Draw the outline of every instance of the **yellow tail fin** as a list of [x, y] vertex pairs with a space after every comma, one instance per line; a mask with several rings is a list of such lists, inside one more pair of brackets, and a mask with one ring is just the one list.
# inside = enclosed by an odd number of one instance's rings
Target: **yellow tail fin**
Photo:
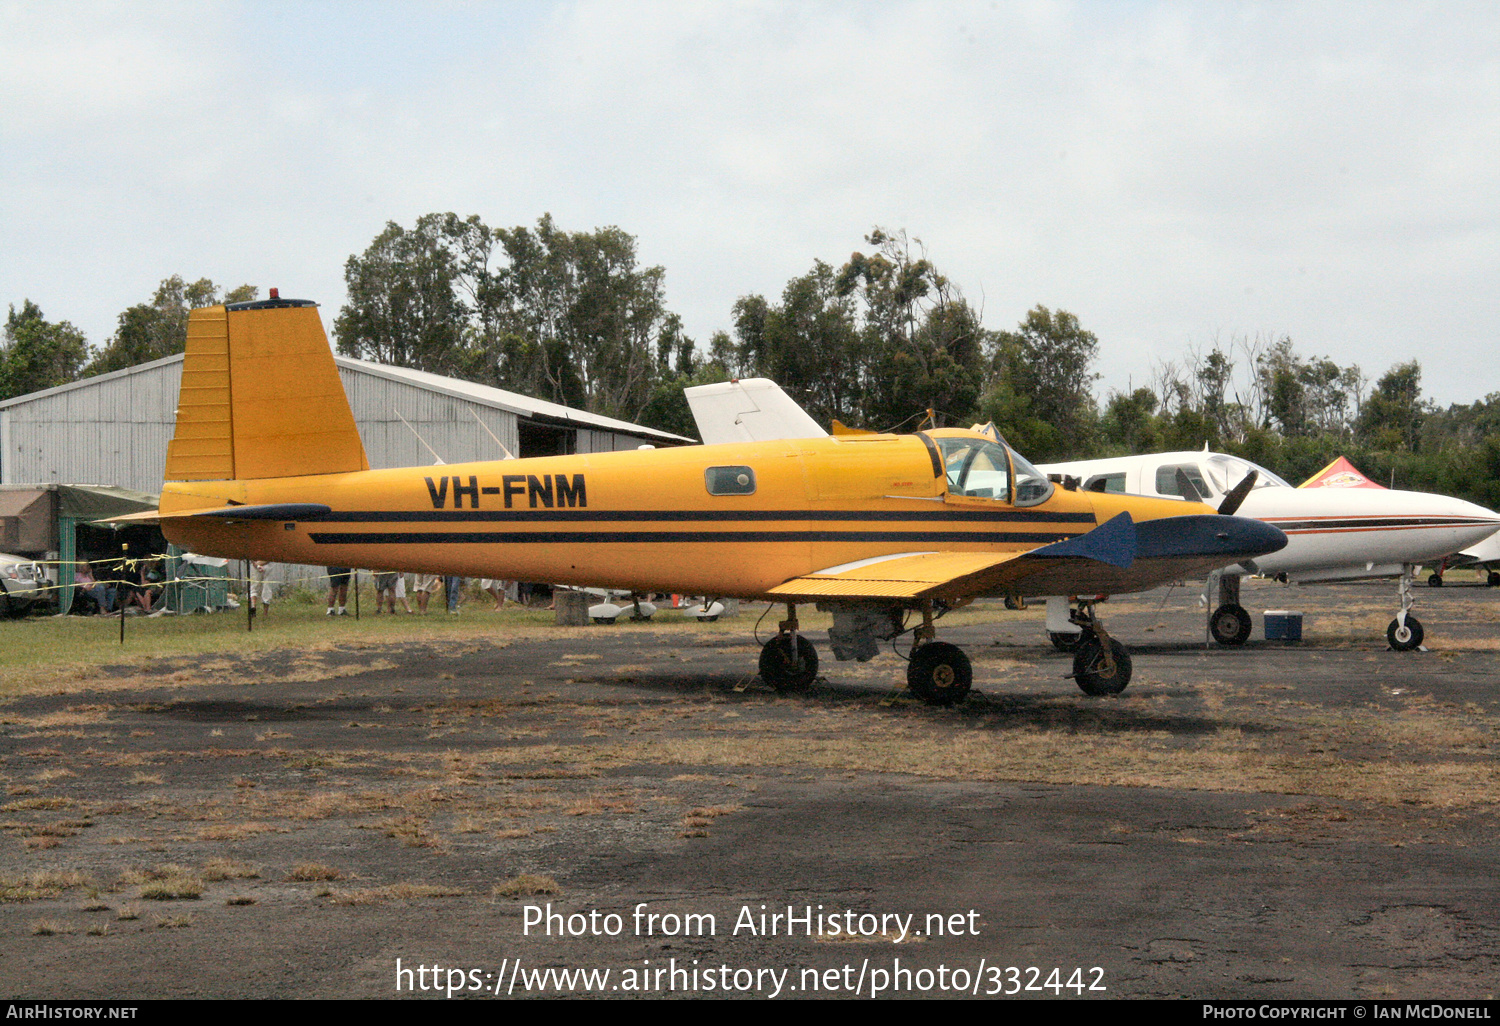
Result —
[[168, 449], [165, 479], [176, 481], [274, 478], [368, 470], [369, 464], [314, 302], [275, 298], [269, 300], [195, 309], [190, 316], [175, 435]]

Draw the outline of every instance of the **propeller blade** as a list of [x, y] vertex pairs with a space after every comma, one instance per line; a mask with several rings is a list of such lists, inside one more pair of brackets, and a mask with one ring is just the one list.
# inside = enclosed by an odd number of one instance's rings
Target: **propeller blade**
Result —
[[1180, 466], [1176, 471], [1176, 482], [1181, 496], [1189, 501], [1203, 502], [1204, 498], [1192, 483]]
[[1236, 512], [1255, 484], [1258, 478], [1258, 471], [1252, 470], [1228, 493], [1218, 509], [1219, 514], [1229, 516]]

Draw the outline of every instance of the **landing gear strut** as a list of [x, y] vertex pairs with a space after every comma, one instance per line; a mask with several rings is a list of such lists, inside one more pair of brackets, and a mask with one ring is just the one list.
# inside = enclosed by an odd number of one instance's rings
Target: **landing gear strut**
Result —
[[1240, 575], [1224, 573], [1212, 575], [1209, 582], [1209, 591], [1213, 588], [1214, 578], [1217, 577], [1219, 605], [1214, 610], [1209, 619], [1210, 632], [1217, 643], [1228, 646], [1242, 646], [1250, 637], [1252, 630], [1252, 619], [1240, 603]]
[[1109, 636], [1094, 613], [1093, 603], [1082, 603], [1071, 619], [1084, 629], [1075, 653], [1072, 677], [1086, 694], [1096, 696], [1117, 694], [1123, 691], [1131, 679], [1132, 665], [1128, 651], [1123, 644]]
[[788, 603], [788, 619], [779, 623], [778, 634], [764, 645], [759, 660], [759, 673], [763, 680], [778, 692], [806, 690], [817, 677], [818, 655], [812, 643], [799, 633], [795, 604]]
[[1409, 615], [1409, 611], [1414, 602], [1411, 592], [1414, 568], [1407, 564], [1400, 580], [1399, 591], [1402, 606], [1401, 610], [1388, 626], [1386, 633], [1389, 645], [1394, 651], [1410, 651], [1418, 649], [1421, 645], [1425, 634], [1421, 624], [1414, 616]]
[[965, 653], [955, 645], [935, 641], [931, 600], [922, 605], [923, 624], [914, 630], [914, 646], [908, 662], [907, 677], [909, 690], [920, 699], [930, 705], [947, 706], [962, 702], [969, 693], [972, 683], [972, 665]]

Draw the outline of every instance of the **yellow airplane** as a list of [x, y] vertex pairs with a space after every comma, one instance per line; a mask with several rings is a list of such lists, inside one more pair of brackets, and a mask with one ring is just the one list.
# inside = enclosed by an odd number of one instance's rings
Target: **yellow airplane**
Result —
[[934, 640], [937, 617], [980, 596], [1083, 595], [1077, 618], [1085, 636], [1075, 655], [1073, 678], [1089, 694], [1117, 693], [1130, 681], [1130, 656], [1095, 617], [1092, 596], [1135, 591], [1281, 549], [1287, 539], [1262, 522], [1221, 515], [1199, 503], [1073, 490], [1053, 483], [1007, 446], [973, 431], [940, 429], [910, 435], [850, 434], [812, 439], [600, 453], [371, 471], [314, 302], [275, 297], [269, 300], [198, 309], [191, 314], [175, 436], [169, 448], [160, 512], [163, 533], [178, 546], [222, 557], [327, 565], [391, 567], [411, 571], [784, 602], [788, 615], [759, 657], [760, 676], [778, 691], [807, 687], [817, 675], [817, 652], [798, 626], [797, 605], [814, 602], [833, 611], [835, 654], [869, 659], [878, 640], [898, 637], [916, 615], [907, 679], [912, 693], [933, 704], [952, 704], [968, 694], [971, 664], [959, 647]]

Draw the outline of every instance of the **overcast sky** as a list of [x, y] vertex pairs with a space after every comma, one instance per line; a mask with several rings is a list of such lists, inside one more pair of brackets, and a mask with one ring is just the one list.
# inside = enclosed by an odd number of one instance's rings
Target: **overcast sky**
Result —
[[1011, 328], [1036, 304], [1069, 310], [1100, 338], [1101, 391], [1146, 383], [1154, 363], [1240, 336], [1291, 336], [1302, 353], [1358, 363], [1374, 377], [1399, 360], [1421, 359], [1428, 395], [1446, 405], [1500, 391], [1500, 9], [1495, 3], [848, 3], [295, 3], [81, 4], [0, 2], [0, 304], [32, 299], [102, 344], [120, 313], [173, 273], [319, 300], [329, 324], [344, 301], [343, 265], [389, 222], [450, 209], [500, 227], [533, 223], [546, 211], [570, 231], [615, 224], [637, 237], [642, 261], [666, 267], [668, 302], [700, 342], [728, 324], [734, 299], [754, 291], [772, 297], [816, 260], [841, 263], [874, 225], [909, 231], [995, 328]]

